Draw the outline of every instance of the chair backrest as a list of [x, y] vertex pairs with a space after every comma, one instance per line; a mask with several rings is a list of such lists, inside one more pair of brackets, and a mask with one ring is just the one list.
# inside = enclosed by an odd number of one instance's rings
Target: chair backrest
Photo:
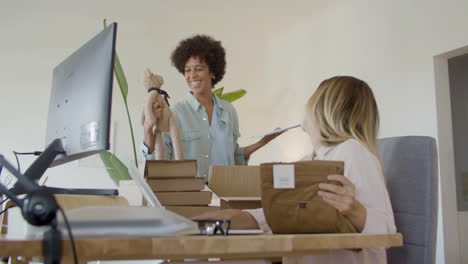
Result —
[[431, 264], [435, 262], [438, 197], [438, 163], [436, 142], [434, 138], [421, 136], [390, 137], [378, 140], [378, 147], [387, 181], [387, 185], [395, 217], [397, 231], [403, 234], [404, 246], [387, 249], [388, 264], [422, 263]]

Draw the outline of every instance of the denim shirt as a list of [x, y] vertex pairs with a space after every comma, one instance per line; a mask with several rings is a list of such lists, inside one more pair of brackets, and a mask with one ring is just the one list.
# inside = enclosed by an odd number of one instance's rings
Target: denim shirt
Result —
[[[218, 165], [246, 165], [248, 161], [244, 159], [244, 148], [239, 147], [238, 143], [239, 131], [239, 123], [237, 113], [233, 105], [226, 101], [220, 99], [214, 95], [214, 100], [215, 106], [212, 111], [215, 111], [218, 126], [215, 130], [215, 134], [222, 133], [222, 135], [217, 135], [217, 140], [212, 138], [212, 129], [209, 123], [207, 114], [204, 108], [190, 92], [184, 98], [172, 106], [171, 109], [177, 120], [181, 134], [184, 153], [186, 160], [197, 160], [197, 176], [205, 178], [206, 183], [209, 181], [209, 166], [218, 159], [211, 159], [210, 155], [216, 155], [216, 153], [224, 152], [223, 156], [228, 158], [228, 164], [215, 164]], [[172, 142], [169, 133], [163, 133], [163, 141], [166, 159], [174, 160]], [[154, 153], [149, 154], [147, 146], [143, 143], [142, 146], [142, 151], [145, 159], [154, 159]], [[221, 138], [225, 139], [224, 144], [218, 143]], [[212, 119], [212, 125], [216, 127], [216, 120]], [[217, 149], [212, 152], [212, 146]]]
[[219, 120], [220, 108], [217, 97], [213, 94], [213, 104], [212, 119], [210, 127], [210, 131], [211, 143], [209, 161], [209, 165], [230, 165], [231, 155], [232, 157], [233, 153], [229, 151], [228, 147], [226, 143], [229, 140], [227, 136], [227, 126], [225, 120]]

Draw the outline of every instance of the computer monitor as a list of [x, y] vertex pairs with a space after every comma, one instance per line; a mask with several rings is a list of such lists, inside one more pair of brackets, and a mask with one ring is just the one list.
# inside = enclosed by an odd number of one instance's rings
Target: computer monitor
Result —
[[[53, 69], [53, 79], [49, 107], [46, 138], [46, 148], [30, 167], [25, 171], [24, 176], [33, 181], [38, 181], [47, 168], [89, 156], [110, 149], [110, 130], [114, 61], [117, 23], [112, 23], [77, 50]], [[89, 189], [77, 190], [50, 188], [51, 192], [58, 193], [70, 193], [117, 194], [116, 190], [101, 190]], [[12, 190], [16, 195], [26, 191], [16, 183]]]
[[113, 23], [86, 43], [53, 69], [52, 89], [50, 99], [47, 125], [46, 144], [48, 145], [56, 139], [60, 139], [64, 150], [64, 154], [59, 154], [50, 166], [54, 166], [79, 159], [106, 150], [110, 149], [110, 122], [112, 97], [113, 72], [116, 32], [116, 24]]

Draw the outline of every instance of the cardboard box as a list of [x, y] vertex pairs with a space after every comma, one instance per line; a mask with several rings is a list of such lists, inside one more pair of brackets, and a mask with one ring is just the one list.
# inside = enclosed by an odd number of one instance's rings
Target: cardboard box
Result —
[[180, 178], [176, 179], [148, 179], [147, 182], [151, 189], [156, 192], [177, 191], [200, 191], [204, 189], [205, 183], [203, 178]]
[[221, 209], [248, 209], [261, 208], [261, 191], [260, 170], [260, 166], [210, 166], [210, 180], [209, 187], [216, 195], [220, 197], [220, 203]]
[[211, 201], [212, 193], [208, 191], [191, 192], [190, 191], [186, 192], [154, 192], [160, 202], [163, 206], [174, 205], [208, 205]]
[[[88, 195], [76, 195], [56, 194], [54, 196], [59, 206], [65, 211], [78, 208], [92, 206], [128, 206], [129, 204], [126, 198], [119, 196]], [[39, 228], [28, 224], [22, 215], [21, 209], [17, 207], [13, 207], [3, 214], [2, 226], [0, 234], [8, 234], [14, 237], [26, 237], [30, 235], [33, 230]], [[10, 207], [14, 204], [10, 201], [6, 201], [6, 207]]]
[[219, 197], [260, 197], [261, 195], [260, 166], [210, 166], [210, 179], [209, 186]]
[[124, 197], [120, 196], [115, 196], [93, 195], [75, 195], [59, 194], [54, 196], [58, 204], [65, 210], [69, 210], [82, 207], [91, 206], [128, 206], [129, 204], [128, 200]]
[[262, 208], [261, 199], [261, 197], [220, 197], [220, 201], [221, 199], [220, 205], [221, 209], [253, 209]]
[[189, 218], [200, 215], [207, 212], [214, 212], [220, 210], [220, 207], [216, 206], [165, 206], [166, 209], [183, 216]]
[[197, 173], [196, 160], [184, 160], [180, 161], [168, 160], [147, 160], [145, 166], [145, 178], [149, 179], [160, 178], [195, 178]]

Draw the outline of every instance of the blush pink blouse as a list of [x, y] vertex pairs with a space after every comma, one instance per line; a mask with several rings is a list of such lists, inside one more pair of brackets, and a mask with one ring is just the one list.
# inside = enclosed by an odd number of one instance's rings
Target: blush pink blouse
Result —
[[[396, 233], [393, 212], [385, 182], [383, 172], [379, 159], [374, 155], [362, 144], [354, 139], [350, 139], [340, 144], [330, 147], [321, 147], [316, 153], [315, 157], [307, 156], [302, 160], [329, 160], [344, 161], [345, 165], [344, 175], [355, 185], [355, 192], [356, 198], [367, 210], [365, 227], [361, 233], [368, 234]], [[374, 264], [387, 263], [385, 248], [368, 248], [357, 252], [349, 250], [332, 250], [329, 255], [322, 255], [306, 256], [306, 263], [370, 263]], [[253, 215], [257, 222], [260, 228], [267, 232], [271, 232], [271, 230], [266, 222], [262, 209], [256, 209], [252, 210], [245, 210]]]

